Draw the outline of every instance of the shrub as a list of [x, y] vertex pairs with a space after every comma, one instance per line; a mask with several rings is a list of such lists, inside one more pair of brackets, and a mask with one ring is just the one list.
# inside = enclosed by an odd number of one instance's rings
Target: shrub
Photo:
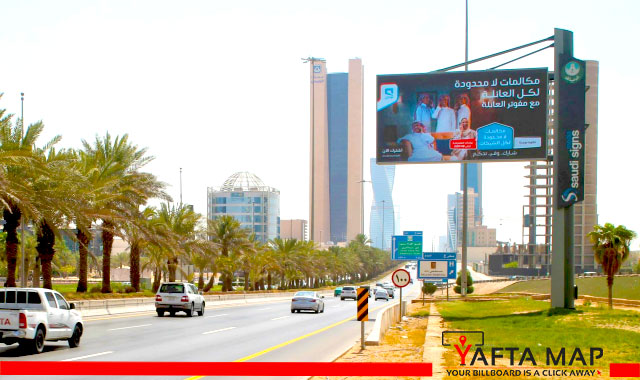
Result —
[[89, 290], [90, 293], [100, 293], [102, 289], [102, 286], [100, 285], [93, 285], [95, 286], [91, 286]]
[[431, 295], [437, 290], [437, 286], [435, 284], [426, 282], [423, 284], [422, 291], [425, 294]]
[[503, 268], [518, 268], [518, 262], [516, 261], [514, 261], [503, 265]]
[[136, 291], [136, 289], [132, 286], [126, 286], [124, 290], [126, 294], [127, 293], [135, 293]]
[[[469, 271], [466, 272], [467, 282], [467, 292], [465, 293], [469, 294], [473, 293], [474, 288], [473, 287], [473, 281]], [[458, 275], [456, 282], [457, 285], [454, 288], [454, 292], [460, 294], [461, 294], [461, 272], [459, 272]]]

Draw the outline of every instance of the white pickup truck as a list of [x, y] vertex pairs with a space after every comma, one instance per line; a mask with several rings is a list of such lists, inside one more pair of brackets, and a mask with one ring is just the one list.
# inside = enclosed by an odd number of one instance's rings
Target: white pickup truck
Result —
[[0, 293], [0, 342], [9, 345], [18, 342], [21, 347], [33, 353], [39, 353], [43, 351], [45, 341], [52, 341], [67, 340], [70, 347], [74, 348], [79, 345], [83, 330], [82, 318], [79, 312], [75, 310], [75, 305], [67, 302], [61, 294], [53, 290], [41, 288], [1, 288]]

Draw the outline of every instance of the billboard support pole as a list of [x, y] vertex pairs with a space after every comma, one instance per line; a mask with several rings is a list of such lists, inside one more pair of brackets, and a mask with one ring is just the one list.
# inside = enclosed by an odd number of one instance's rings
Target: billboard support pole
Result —
[[561, 190], [559, 181], [560, 165], [559, 153], [561, 148], [558, 136], [563, 132], [563, 127], [560, 123], [557, 110], [561, 107], [559, 83], [561, 79], [561, 55], [573, 56], [573, 33], [566, 30], [554, 29], [554, 80], [555, 84], [554, 97], [554, 103], [556, 111], [554, 119], [553, 168], [553, 191], [554, 197], [552, 219], [552, 254], [551, 277], [551, 307], [574, 309], [573, 289], [574, 285], [574, 266], [573, 229], [574, 210], [572, 205], [566, 207], [559, 207], [557, 195]]
[[[463, 199], [462, 222], [462, 239], [461, 262], [462, 260], [461, 269], [461, 296], [466, 298], [467, 288], [467, 277], [466, 273], [467, 269], [467, 240], [468, 196], [467, 188], [468, 184], [468, 167], [466, 162], [462, 164], [463, 174]], [[468, 0], [465, 0], [465, 71], [468, 71]]]

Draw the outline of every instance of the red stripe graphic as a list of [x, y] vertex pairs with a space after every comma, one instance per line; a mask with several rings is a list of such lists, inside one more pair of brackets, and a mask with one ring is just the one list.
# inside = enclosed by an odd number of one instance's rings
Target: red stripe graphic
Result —
[[91, 375], [96, 376], [432, 376], [432, 363], [368, 363], [360, 362], [354, 363], [338, 362], [88, 362], [62, 362], [38, 361], [36, 365], [25, 365], [25, 361], [0, 361], [0, 375], [32, 375], [65, 376]]
[[610, 363], [610, 377], [640, 377], [640, 363]]

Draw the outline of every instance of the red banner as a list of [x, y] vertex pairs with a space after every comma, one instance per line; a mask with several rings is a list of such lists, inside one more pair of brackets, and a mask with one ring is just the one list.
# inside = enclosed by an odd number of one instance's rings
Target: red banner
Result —
[[450, 149], [477, 149], [477, 140], [475, 139], [453, 139], [449, 141]]
[[610, 377], [640, 377], [640, 363], [610, 363]]
[[35, 362], [15, 361], [0, 361], [0, 375], [13, 376], [130, 376], [375, 376], [390, 376], [409, 377], [432, 376], [432, 363], [384, 363], [346, 362], [95, 362], [85, 361], [81, 362], [39, 361]]

